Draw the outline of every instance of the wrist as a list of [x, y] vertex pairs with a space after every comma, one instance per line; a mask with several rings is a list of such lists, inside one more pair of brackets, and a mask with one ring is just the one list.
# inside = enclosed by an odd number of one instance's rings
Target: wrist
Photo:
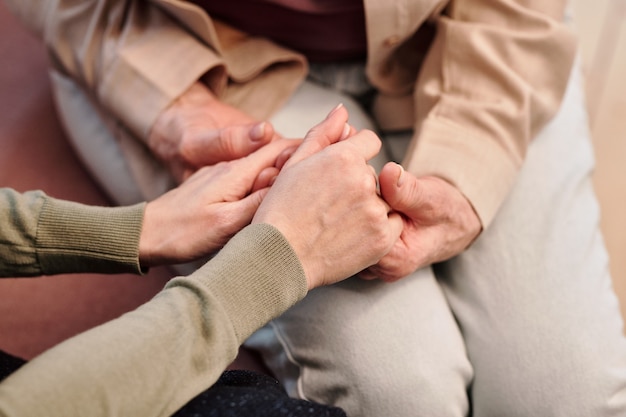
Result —
[[149, 133], [147, 141], [149, 147], [154, 150], [158, 146], [162, 138], [175, 137], [181, 137], [184, 132], [186, 115], [197, 111], [197, 109], [207, 109], [207, 106], [211, 106], [219, 103], [218, 98], [206, 86], [199, 82], [195, 82], [182, 94], [177, 98], [157, 116]]
[[154, 222], [154, 210], [153, 203], [151, 201], [145, 205], [143, 219], [138, 248], [138, 257], [141, 268], [146, 268], [158, 265], [158, 259], [157, 248], [159, 239], [154, 232], [159, 230], [158, 226]]

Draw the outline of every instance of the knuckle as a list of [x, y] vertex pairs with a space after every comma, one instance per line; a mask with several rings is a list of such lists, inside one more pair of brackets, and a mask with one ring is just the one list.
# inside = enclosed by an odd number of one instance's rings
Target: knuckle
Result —
[[377, 134], [373, 131], [369, 129], [364, 129], [360, 132], [368, 139], [374, 141], [381, 142], [381, 141]]
[[348, 152], [343, 149], [337, 148], [326, 148], [330, 150], [335, 150], [335, 152], [330, 152], [333, 156], [334, 163], [339, 164], [346, 166], [350, 166], [353, 162], [355, 158], [353, 152]]
[[383, 146], [382, 145], [382, 142], [379, 136], [373, 131], [368, 129], [365, 129], [361, 131], [362, 136], [363, 135], [364, 139], [379, 147]]

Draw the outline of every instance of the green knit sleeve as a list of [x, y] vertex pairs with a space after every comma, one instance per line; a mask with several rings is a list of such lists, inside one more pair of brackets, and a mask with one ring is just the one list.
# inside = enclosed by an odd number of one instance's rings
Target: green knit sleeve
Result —
[[0, 194], [0, 276], [30, 276], [41, 275], [41, 269], [38, 263], [35, 245], [38, 217], [46, 197], [42, 192], [30, 192], [22, 195], [10, 189], [2, 188]]
[[171, 280], [165, 288], [183, 287], [195, 293], [209, 292], [217, 299], [229, 318], [238, 341], [240, 344], [257, 329], [280, 314], [305, 296], [307, 292], [306, 277], [300, 261], [290, 244], [276, 228], [267, 224], [255, 224], [246, 227], [231, 239], [225, 247], [208, 263], [188, 277], [181, 277]]
[[269, 225], [257, 224], [244, 228], [208, 263], [188, 277], [178, 277], [150, 301], [135, 310], [59, 344], [31, 361], [0, 384], [0, 416], [96, 417], [115, 416], [169, 416], [192, 398], [213, 384], [237, 354], [239, 345], [249, 334], [302, 299], [307, 293], [306, 277], [295, 252], [278, 230]]
[[99, 207], [55, 199], [47, 196], [41, 190], [21, 194], [9, 189], [0, 189], [0, 217], [2, 221], [2, 227], [0, 231], [0, 276], [33, 276], [83, 272], [119, 273], [126, 272], [141, 273], [138, 257], [138, 248], [143, 218], [144, 204], [127, 207]]

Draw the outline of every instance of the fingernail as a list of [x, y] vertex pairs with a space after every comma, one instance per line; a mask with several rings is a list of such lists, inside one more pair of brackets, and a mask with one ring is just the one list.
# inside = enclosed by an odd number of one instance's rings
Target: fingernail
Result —
[[255, 141], [259, 141], [265, 137], [265, 134], [266, 122], [261, 122], [253, 127], [250, 132], [250, 136], [251, 140]]
[[397, 180], [397, 187], [401, 187], [403, 185], [405, 178], [405, 173], [404, 169], [401, 164], [400, 166], [398, 163], [398, 165], [400, 169], [400, 173]]
[[344, 139], [348, 138], [349, 135], [351, 130], [350, 126], [347, 122], [344, 126], [344, 128], [340, 137], [340, 140], [344, 140]]
[[336, 111], [343, 107], [344, 107], [343, 103], [339, 103], [333, 110], [331, 110], [327, 117], [327, 119], [331, 117]]

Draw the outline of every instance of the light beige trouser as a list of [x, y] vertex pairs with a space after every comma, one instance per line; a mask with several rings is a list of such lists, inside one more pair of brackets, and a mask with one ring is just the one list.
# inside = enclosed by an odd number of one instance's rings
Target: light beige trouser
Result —
[[[311, 292], [305, 300], [255, 334], [247, 344], [262, 351], [271, 368], [293, 395], [343, 407], [351, 417], [466, 416], [471, 412], [474, 417], [626, 416], [626, 346], [617, 300], [612, 289], [607, 256], [599, 229], [599, 211], [590, 178], [593, 162], [580, 76], [575, 70], [561, 111], [530, 146], [526, 162], [515, 186], [491, 227], [464, 254], [435, 268], [425, 268], [392, 285], [355, 279]], [[61, 114], [78, 151], [105, 188], [122, 204], [156, 196], [170, 185], [167, 176], [115, 123], [102, 121], [83, 94], [71, 83], [55, 74], [54, 81]], [[341, 100], [349, 108], [353, 125], [371, 127], [366, 115], [349, 99], [307, 83], [273, 122], [285, 134], [301, 135]], [[387, 140], [388, 154], [397, 153], [401, 137]]]

